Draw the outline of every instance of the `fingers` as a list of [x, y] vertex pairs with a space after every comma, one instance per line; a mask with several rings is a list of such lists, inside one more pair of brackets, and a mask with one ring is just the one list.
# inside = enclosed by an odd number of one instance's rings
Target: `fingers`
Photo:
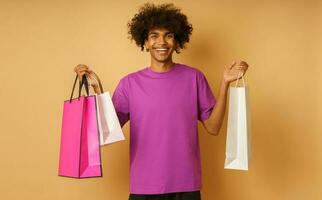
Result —
[[78, 64], [74, 69], [75, 73], [76, 72], [80, 70], [83, 70], [88, 69], [90, 68], [86, 65], [82, 64]]
[[78, 74], [79, 78], [83, 78], [82, 77], [85, 73], [86, 75], [86, 71], [84, 71], [76, 73]]
[[232, 78], [233, 76], [235, 81], [236, 80], [242, 78], [242, 77], [244, 74], [244, 72], [240, 70], [232, 70], [230, 74], [229, 74]]
[[244, 70], [232, 69], [230, 72], [230, 73], [232, 76], [240, 78], [240, 77], [244, 75], [245, 71], [244, 73]]
[[240, 76], [243, 76], [247, 70], [248, 68], [248, 64], [244, 61], [238, 61], [233, 67], [234, 70], [236, 70], [240, 71], [242, 75]]
[[231, 63], [232, 64], [227, 67], [230, 69], [232, 69], [236, 63], [236, 61], [234, 61]]
[[75, 73], [76, 72], [77, 73], [90, 70], [89, 67], [83, 64], [80, 64], [78, 65], [74, 68]]
[[92, 86], [96, 86], [97, 85], [99, 80], [96, 74], [86, 65], [82, 64], [78, 64], [74, 69], [74, 70], [77, 74], [78, 75], [80, 80], [82, 79], [85, 74], [87, 75], [87, 79], [89, 79]]
[[80, 79], [81, 79], [83, 75], [90, 71], [91, 71], [87, 65], [82, 64], [78, 64], [74, 69], [74, 70], [78, 75]]
[[248, 68], [248, 64], [244, 61], [235, 61], [235, 60], [227, 67], [230, 69], [234, 68], [233, 67], [237, 69], [246, 69]]
[[247, 69], [248, 68], [248, 64], [244, 61], [239, 61], [237, 64], [237, 68], [242, 69]]

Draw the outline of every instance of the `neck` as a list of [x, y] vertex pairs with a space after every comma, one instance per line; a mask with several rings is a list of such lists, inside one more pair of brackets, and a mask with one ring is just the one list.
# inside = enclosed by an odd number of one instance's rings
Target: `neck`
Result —
[[169, 71], [173, 68], [174, 64], [172, 60], [173, 59], [169, 59], [168, 61], [163, 62], [159, 62], [155, 60], [151, 59], [151, 70], [155, 71], [156, 72], [165, 72]]

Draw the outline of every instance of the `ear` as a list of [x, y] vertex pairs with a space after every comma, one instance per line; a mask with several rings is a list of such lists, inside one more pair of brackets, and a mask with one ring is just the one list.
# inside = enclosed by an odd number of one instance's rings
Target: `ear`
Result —
[[144, 43], [144, 48], [147, 49], [148, 47], [148, 41], [146, 39]]
[[179, 48], [177, 47], [179, 46], [177, 41], [175, 39], [173, 45], [175, 48]]
[[178, 43], [176, 42], [175, 41], [174, 46], [175, 51], [178, 55], [180, 53], [180, 49]]

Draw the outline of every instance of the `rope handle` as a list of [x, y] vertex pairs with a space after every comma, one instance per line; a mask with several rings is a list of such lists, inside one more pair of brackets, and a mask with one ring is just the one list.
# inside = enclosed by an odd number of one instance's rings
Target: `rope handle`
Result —
[[[238, 78], [240, 73], [239, 71], [237, 78], [237, 80], [235, 86], [236, 88], [238, 84], [238, 82], [240, 78]], [[242, 78], [243, 82], [243, 86], [245, 87], [246, 86], [244, 78], [244, 73], [241, 78]]]
[[81, 95], [81, 91], [84, 84], [86, 91], [87, 95], [89, 95], [88, 87], [86, 87], [87, 81], [86, 77], [84, 77], [83, 75], [82, 80], [78, 78], [80, 77], [77, 75], [76, 75], [73, 86], [72, 91], [71, 93], [69, 102], [71, 103], [73, 96], [73, 95], [75, 88], [77, 80], [79, 79], [78, 83], [79, 82], [78, 86], [79, 84], [78, 97], [78, 101], [80, 97]]

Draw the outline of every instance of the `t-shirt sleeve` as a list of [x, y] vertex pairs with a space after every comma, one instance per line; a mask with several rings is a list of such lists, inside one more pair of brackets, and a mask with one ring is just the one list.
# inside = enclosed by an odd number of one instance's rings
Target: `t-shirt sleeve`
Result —
[[121, 127], [123, 127], [126, 122], [130, 119], [129, 106], [129, 100], [127, 83], [125, 78], [122, 78], [119, 82], [114, 92], [112, 97], [112, 101], [120, 123]]
[[216, 99], [212, 92], [212, 91], [204, 74], [200, 71], [198, 71], [197, 76], [198, 103], [198, 120], [200, 121], [204, 121], [208, 119], [216, 103]]

